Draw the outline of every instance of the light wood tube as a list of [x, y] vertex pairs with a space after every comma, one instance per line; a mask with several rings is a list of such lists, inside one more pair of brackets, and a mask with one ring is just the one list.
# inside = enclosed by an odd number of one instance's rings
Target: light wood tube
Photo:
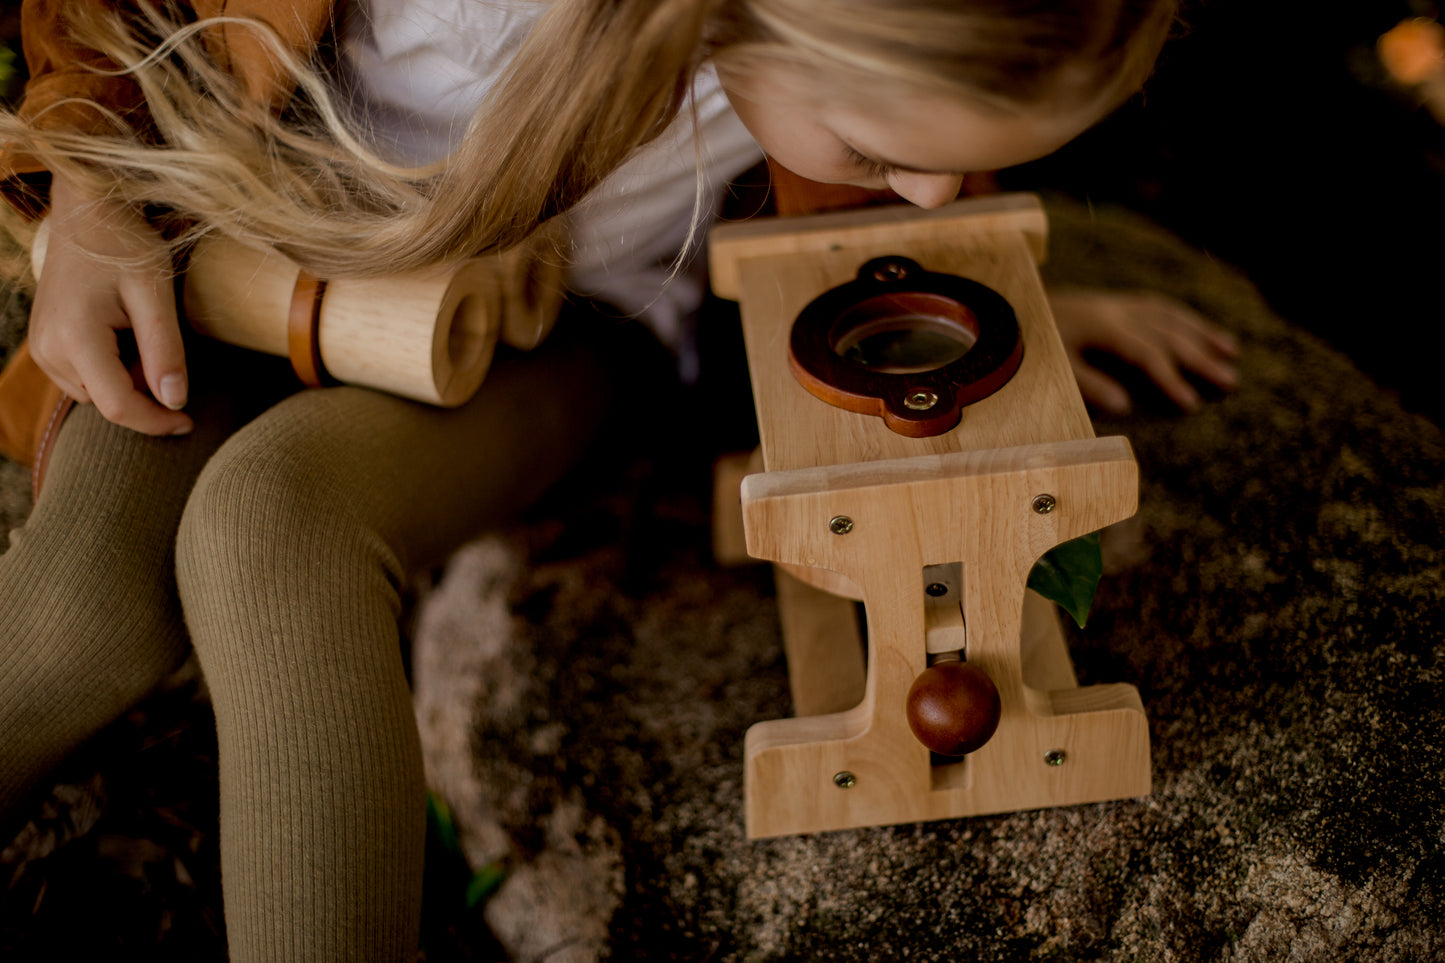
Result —
[[500, 256], [503, 290], [504, 318], [500, 338], [502, 342], [523, 351], [531, 350], [544, 340], [555, 324], [565, 297], [565, 266], [554, 258], [534, 253], [527, 243]]
[[[322, 297], [318, 335], [320, 356], [328, 373], [337, 380], [448, 407], [462, 404], [474, 394], [484, 378], [499, 338], [523, 350], [537, 346], [551, 328], [562, 301], [562, 269], [545, 266], [527, 256], [506, 256], [470, 259], [457, 265], [381, 278], [330, 280]], [[182, 305], [186, 320], [194, 330], [227, 343], [280, 356], [288, 356], [288, 318], [299, 267], [275, 250], [264, 250], [209, 236], [195, 245], [182, 286]], [[49, 225], [41, 224], [32, 251], [34, 273], [41, 275]]]

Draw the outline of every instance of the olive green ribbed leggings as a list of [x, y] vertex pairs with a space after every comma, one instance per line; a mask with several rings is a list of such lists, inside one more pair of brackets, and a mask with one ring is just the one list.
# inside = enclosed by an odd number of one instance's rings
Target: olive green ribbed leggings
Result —
[[495, 364], [476, 400], [449, 411], [348, 387], [267, 396], [273, 360], [213, 348], [209, 364], [192, 355], [192, 435], [154, 439], [108, 424], [90, 407], [76, 407], [59, 434], [41, 498], [0, 559], [0, 825], [10, 828], [62, 758], [138, 701], [195, 650], [212, 696], [219, 739], [222, 874], [231, 959], [238, 961], [386, 961], [415, 959], [424, 837], [424, 787], [419, 742], [399, 645], [400, 591], [409, 570], [439, 559], [467, 537], [514, 514], [566, 471], [599, 424], [611, 380], [595, 345], [560, 330], [541, 350]]

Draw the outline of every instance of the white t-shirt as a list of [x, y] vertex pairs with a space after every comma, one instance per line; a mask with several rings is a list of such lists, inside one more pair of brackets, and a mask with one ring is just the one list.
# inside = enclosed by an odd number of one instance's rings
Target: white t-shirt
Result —
[[[702, 176], [703, 229], [717, 210], [724, 185], [761, 159], [762, 153], [732, 110], [711, 67], [701, 70], [691, 90], [697, 118], [685, 107], [665, 133], [635, 153], [571, 213], [569, 224], [575, 247], [568, 285], [580, 294], [601, 299], [647, 322], [665, 343], [680, 348], [685, 320], [701, 302], [703, 281], [698, 271], [681, 272], [668, 281], [674, 259], [687, 241]], [[467, 124], [547, 6], [545, 0], [352, 0], [344, 13], [341, 30], [341, 70], [379, 150], [396, 161], [423, 165], [443, 158], [459, 145]]]

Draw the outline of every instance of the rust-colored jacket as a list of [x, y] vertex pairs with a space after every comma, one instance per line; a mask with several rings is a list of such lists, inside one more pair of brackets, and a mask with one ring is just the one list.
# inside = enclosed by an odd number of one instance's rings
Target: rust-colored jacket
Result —
[[[130, 78], [96, 72], [115, 69], [115, 64], [71, 41], [66, 24], [78, 9], [133, 8], [126, 0], [24, 0], [22, 11], [24, 53], [30, 76], [18, 114], [39, 129], [104, 133], [112, 129], [104, 114], [86, 103], [93, 102], [124, 117], [131, 125], [144, 130], [146, 106], [137, 84]], [[0, 373], [0, 453], [32, 467], [37, 490], [54, 430], [70, 401], [36, 365], [23, 345]], [[334, 0], [189, 0], [188, 6], [198, 19], [217, 17], [259, 20], [269, 25], [287, 46], [307, 57], [333, 24]], [[203, 33], [208, 52], [215, 62], [235, 75], [253, 100], [278, 109], [292, 93], [277, 65], [253, 30], [222, 20]], [[47, 207], [49, 176], [37, 158], [0, 147], [0, 193], [27, 217], [40, 217]]]

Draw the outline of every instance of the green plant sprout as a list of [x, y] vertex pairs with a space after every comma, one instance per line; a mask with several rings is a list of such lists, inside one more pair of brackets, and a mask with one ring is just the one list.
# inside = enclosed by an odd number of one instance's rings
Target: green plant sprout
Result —
[[1059, 544], [1039, 560], [1031, 570], [1027, 582], [1027, 587], [1063, 608], [1081, 629], [1085, 625], [1103, 570], [1099, 533], [1093, 533]]

